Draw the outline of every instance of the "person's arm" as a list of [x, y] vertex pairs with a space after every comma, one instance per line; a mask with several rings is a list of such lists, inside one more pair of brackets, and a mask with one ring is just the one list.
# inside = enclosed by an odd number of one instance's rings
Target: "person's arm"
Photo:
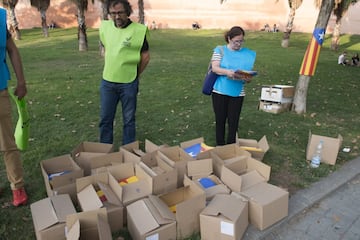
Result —
[[139, 75], [144, 71], [150, 60], [150, 52], [148, 51], [143, 51], [145, 52], [141, 52], [141, 57], [138, 69], [138, 73]]
[[17, 47], [14, 42], [12, 38], [8, 38], [6, 47], [12, 65], [17, 79], [17, 85], [14, 94], [20, 99], [22, 99], [27, 93], [26, 83], [23, 71], [23, 69], [21, 57]]
[[220, 67], [220, 61], [216, 60], [213, 60], [212, 63], [212, 71], [219, 75], [226, 75], [228, 79], [237, 80], [243, 80], [248, 83], [251, 81], [252, 77], [252, 76], [245, 74], [239, 74], [232, 70], [223, 68]]

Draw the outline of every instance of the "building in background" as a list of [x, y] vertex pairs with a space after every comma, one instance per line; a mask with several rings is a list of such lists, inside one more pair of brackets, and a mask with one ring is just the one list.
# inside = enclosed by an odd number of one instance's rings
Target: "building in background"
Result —
[[[145, 22], [150, 26], [152, 22], [156, 22], [157, 28], [172, 28], [183, 29], [192, 27], [193, 22], [198, 22], [202, 29], [227, 29], [234, 25], [241, 25], [247, 30], [259, 30], [263, 28], [265, 24], [276, 25], [282, 33], [286, 24], [289, 11], [287, 0], [281, 0], [277, 2], [274, 0], [254, 0], [250, 1], [242, 0], [228, 0], [221, 4], [219, 0], [185, 0], [181, 1], [173, 0], [144, 0]], [[65, 0], [51, 0], [51, 4], [47, 12], [47, 23], [53, 21], [60, 27], [64, 28], [77, 26], [76, 7], [71, 1]], [[314, 0], [304, 0], [302, 4], [296, 12], [293, 31], [296, 32], [312, 32], [316, 22], [319, 10], [315, 8]], [[20, 28], [32, 28], [41, 26], [40, 14], [35, 8], [31, 7], [29, 0], [19, 0], [16, 9], [16, 13]], [[360, 1], [358, 3], [350, 7], [348, 11], [342, 20], [341, 33], [360, 34]], [[100, 23], [100, 16], [102, 12], [100, 2], [96, 0], [93, 5], [89, 0], [89, 6], [86, 15], [86, 23], [88, 27], [97, 28]], [[134, 10], [132, 17], [134, 21], [137, 21], [137, 0], [130, 0]], [[335, 18], [333, 15], [329, 21], [327, 33], [331, 33], [335, 23]]]

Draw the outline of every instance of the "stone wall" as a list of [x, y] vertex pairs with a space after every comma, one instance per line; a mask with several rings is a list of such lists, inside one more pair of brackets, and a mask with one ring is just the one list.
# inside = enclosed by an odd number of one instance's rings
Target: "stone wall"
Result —
[[[226, 0], [222, 5], [219, 0], [144, 0], [145, 6], [145, 14], [146, 24], [150, 25], [154, 21], [158, 28], [191, 28], [191, 24], [196, 20], [203, 29], [226, 29], [234, 25], [239, 25], [243, 27], [247, 30], [259, 30], [267, 23], [271, 26], [276, 23], [282, 32], [286, 24], [289, 11], [287, 0], [280, 0], [276, 2], [275, 0]], [[76, 7], [71, 1], [65, 0], [51, 0], [51, 5], [47, 12], [47, 22], [55, 21], [59, 26], [64, 28], [77, 26]], [[313, 0], [304, 0], [303, 3], [296, 13], [294, 24], [294, 31], [301, 32], [312, 32], [317, 19], [319, 9], [315, 8]], [[20, 0], [16, 7], [16, 13], [20, 28], [41, 27], [40, 14], [35, 8], [31, 7], [29, 0]], [[360, 34], [360, 1], [356, 5], [352, 6], [343, 18], [341, 32], [345, 33]], [[100, 2], [96, 0], [94, 4], [90, 3], [86, 16], [86, 23], [88, 27], [98, 27], [100, 22], [101, 6]], [[137, 21], [137, 0], [130, 0], [134, 10], [133, 20]], [[331, 16], [327, 31], [329, 33], [332, 31], [335, 20], [334, 16]]]

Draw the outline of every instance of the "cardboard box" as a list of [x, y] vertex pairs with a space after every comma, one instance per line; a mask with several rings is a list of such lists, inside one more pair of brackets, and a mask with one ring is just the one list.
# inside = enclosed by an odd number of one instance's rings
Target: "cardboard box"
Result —
[[248, 201], [244, 198], [240, 197], [236, 197], [232, 195], [226, 195], [220, 194], [216, 195], [206, 208], [200, 213], [200, 217], [201, 239], [212, 240], [237, 240], [241, 239], [249, 224], [248, 219]]
[[152, 193], [152, 178], [145, 172], [143, 168], [138, 165], [140, 164], [127, 163], [123, 163], [125, 164], [111, 166], [107, 168], [109, 173], [113, 176], [116, 181], [119, 182], [125, 179], [136, 176], [137, 181], [121, 186], [119, 185], [120, 188], [118, 193], [120, 199], [124, 206], [126, 206], [135, 201], [144, 198]]
[[76, 189], [76, 179], [84, 176], [84, 172], [78, 165], [71, 157], [70, 154], [60, 156], [41, 161], [40, 166], [44, 181], [46, 190], [48, 197], [61, 194], [69, 194], [74, 204], [77, 202]]
[[290, 111], [292, 104], [293, 103], [283, 103], [269, 102], [260, 100], [258, 109], [261, 110], [265, 112], [277, 114], [280, 113]]
[[55, 240], [65, 240], [65, 229], [66, 217], [67, 215], [76, 213], [75, 208], [68, 194], [61, 194], [40, 200], [31, 204], [30, 206], [34, 227], [36, 238], [38, 240], [46, 240], [50, 239]]
[[294, 93], [294, 88], [293, 86], [283, 85], [273, 85], [269, 86], [263, 86], [261, 90], [261, 100], [264, 101], [279, 103], [291, 103], [293, 99]]
[[183, 142], [180, 143], [180, 147], [191, 156], [191, 157], [196, 158], [199, 153], [207, 151], [213, 149], [213, 147], [209, 146], [204, 143], [204, 139], [205, 138], [202, 137], [198, 138]]
[[[207, 202], [209, 202], [215, 195], [220, 194], [230, 194], [230, 190], [217, 176], [213, 175], [213, 166], [212, 159], [202, 159], [204, 160], [189, 161], [187, 167], [188, 171], [188, 175], [196, 184], [202, 188], [206, 195]], [[212, 185], [206, 187], [209, 181]], [[202, 181], [206, 180], [206, 182]]]
[[[245, 189], [250, 187], [256, 184], [260, 181], [266, 181], [266, 182], [270, 179], [271, 167], [262, 162], [261, 162], [250, 157], [245, 158], [240, 161], [234, 162], [231, 164], [223, 165], [222, 170], [221, 179], [225, 185], [226, 185], [233, 191], [237, 192], [241, 192]], [[258, 176], [262, 176], [259, 180]]]
[[141, 161], [139, 165], [144, 171], [146, 173], [151, 177], [152, 181], [152, 194], [157, 195], [172, 191], [177, 188], [177, 181], [178, 177], [177, 174], [177, 170], [159, 158], [156, 157], [156, 151], [151, 153], [147, 153], [141, 157]]
[[[121, 200], [122, 196], [122, 190], [117, 180], [109, 173], [100, 173], [98, 174], [84, 177], [76, 180], [77, 194], [78, 199], [80, 207], [83, 212], [95, 210], [102, 208], [106, 208], [109, 221], [112, 232], [117, 231], [124, 227], [124, 219], [126, 216], [124, 213], [124, 206]], [[106, 198], [106, 201], [102, 202], [99, 197], [97, 193], [101, 189]]]
[[159, 195], [159, 198], [174, 212], [177, 225], [177, 239], [183, 239], [192, 235], [192, 234], [200, 231], [200, 221], [199, 216], [201, 212], [206, 206], [206, 199], [204, 191], [197, 185], [188, 178], [189, 177], [184, 176], [184, 187], [179, 188], [174, 191], [164, 194]]
[[129, 232], [133, 239], [140, 240], [161, 239], [168, 240], [176, 240], [176, 222], [174, 214], [170, 211], [167, 205], [157, 197], [153, 195], [150, 195], [146, 198], [142, 199], [130, 204], [127, 208], [127, 218], [128, 228]]
[[252, 157], [257, 160], [262, 161], [266, 153], [270, 148], [266, 136], [264, 136], [258, 141], [254, 139], [251, 139], [237, 138], [237, 143], [240, 147], [240, 148], [249, 152], [250, 152]]
[[136, 156], [138, 161], [137, 160], [137, 164], [141, 159], [141, 157], [145, 155], [146, 153], [150, 153], [155, 151], [165, 146], [163, 145], [161, 145], [159, 146], [146, 139], [145, 142], [145, 151], [144, 151], [140, 148], [140, 144], [139, 141], [137, 141], [124, 145], [120, 146], [119, 149], [120, 152], [127, 152], [132, 154]]
[[241, 160], [246, 159], [252, 155], [249, 152], [242, 149], [235, 143], [234, 144], [230, 144], [222, 146], [218, 146], [213, 149], [199, 154], [197, 158], [200, 159], [212, 158], [213, 160], [213, 171], [216, 176], [220, 178], [221, 178], [222, 166], [224, 165], [228, 165]]
[[76, 240], [80, 239], [87, 240], [112, 240], [112, 237], [110, 227], [108, 221], [107, 213], [105, 209], [100, 209], [96, 210], [90, 211], [73, 214], [68, 215], [66, 218], [66, 240]]
[[178, 146], [174, 146], [172, 147], [168, 147], [159, 149], [156, 153], [156, 157], [160, 158], [161, 160], [165, 162], [170, 166], [176, 169], [177, 171], [178, 180], [177, 183], [177, 187], [183, 187], [184, 175], [187, 175], [187, 162], [189, 161], [193, 161], [194, 159], [187, 153], [181, 148]]
[[108, 153], [113, 152], [113, 146], [112, 144], [108, 144], [95, 142], [82, 142], [71, 151], [71, 156], [84, 171], [84, 175], [87, 176], [91, 174], [91, 171], [90, 162], [92, 158], [102, 156]]
[[306, 159], [310, 161], [311, 160], [313, 155], [320, 140], [322, 140], [324, 144], [323, 145], [322, 155], [321, 159], [321, 163], [327, 163], [325, 164], [335, 165], [337, 159], [338, 153], [341, 147], [343, 139], [341, 135], [340, 136], [339, 134], [337, 138], [333, 138], [319, 135], [312, 134], [310, 131], [309, 134], [309, 138], [307, 147], [306, 152]]
[[[263, 230], [284, 218], [288, 215], [288, 205], [289, 193], [281, 188], [271, 184], [267, 183], [268, 179], [267, 179], [256, 170], [252, 170], [240, 176], [241, 186], [241, 191], [233, 190], [232, 194], [239, 194], [247, 198], [249, 202], [249, 217], [250, 223], [260, 230]], [[232, 188], [239, 179], [234, 179], [233, 185], [228, 187]], [[228, 172], [222, 176], [231, 176]], [[223, 183], [228, 183], [230, 179], [226, 179]], [[222, 169], [227, 170], [227, 168], [225, 167]], [[259, 163], [261, 162], [254, 160]]]

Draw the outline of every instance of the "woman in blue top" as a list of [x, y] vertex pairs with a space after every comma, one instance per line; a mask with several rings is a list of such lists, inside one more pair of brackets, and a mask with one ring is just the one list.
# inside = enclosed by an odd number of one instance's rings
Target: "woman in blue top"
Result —
[[[238, 128], [240, 115], [245, 94], [244, 86], [251, 81], [251, 76], [244, 74], [240, 74], [235, 71], [240, 70], [244, 70], [248, 71], [252, 70], [256, 56], [256, 52], [243, 47], [245, 32], [240, 26], [235, 26], [225, 33], [225, 40], [227, 44], [223, 46], [219, 46], [214, 49], [212, 60], [212, 71], [219, 75], [214, 85], [212, 95], [213, 111], [214, 109], [216, 124], [216, 144], [219, 145], [231, 144], [236, 142], [236, 135]], [[228, 133], [226, 143], [225, 140], [225, 131], [226, 121], [228, 125]]]

